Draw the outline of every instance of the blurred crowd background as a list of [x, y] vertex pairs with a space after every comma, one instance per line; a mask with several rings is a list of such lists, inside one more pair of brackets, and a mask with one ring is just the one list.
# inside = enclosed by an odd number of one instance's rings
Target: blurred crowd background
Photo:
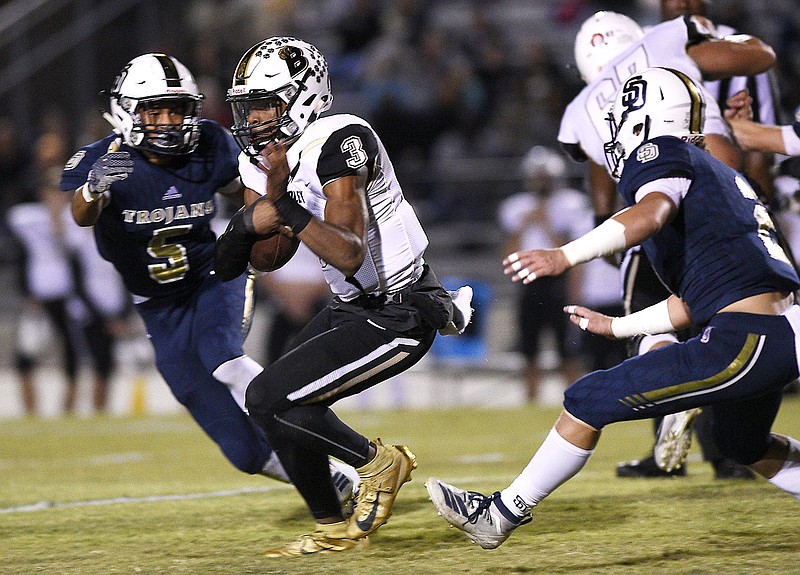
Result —
[[[328, 59], [334, 98], [332, 113], [351, 112], [370, 120], [388, 149], [405, 191], [432, 239], [428, 257], [441, 275], [465, 278], [485, 288], [485, 300], [492, 308], [491, 320], [479, 317], [477, 329], [495, 330], [484, 341], [490, 352], [513, 352], [517, 346], [513, 316], [514, 286], [503, 276], [500, 261], [512, 233], [501, 216], [503, 202], [529, 190], [536, 166], [545, 166], [557, 186], [587, 195], [583, 167], [567, 161], [531, 163], [531, 149], [557, 151], [556, 135], [563, 110], [583, 85], [573, 64], [573, 40], [582, 21], [601, 8], [627, 14], [644, 26], [660, 21], [658, 0], [180, 0], [17, 0], [0, 3], [0, 290], [1, 369], [19, 368], [15, 350], [21, 319], [29, 301], [22, 266], [24, 250], [8, 222], [9, 210], [21, 203], [42, 201], [45, 190], [57, 185], [61, 167], [77, 148], [103, 137], [111, 130], [99, 114], [108, 104], [101, 91], [109, 88], [117, 72], [131, 57], [157, 50], [174, 55], [193, 71], [205, 96], [203, 115], [230, 127], [232, 119], [224, 98], [234, 67], [246, 48], [273, 34], [297, 36], [316, 45]], [[796, 0], [712, 0], [710, 18], [771, 43], [779, 58], [775, 71], [784, 123], [800, 101], [800, 3]], [[592, 212], [576, 210], [572, 230], [579, 230]], [[260, 296], [269, 303], [272, 287], [264, 280]], [[578, 297], [597, 285], [568, 287]], [[562, 365], [561, 360], [541, 361], [545, 366]]]

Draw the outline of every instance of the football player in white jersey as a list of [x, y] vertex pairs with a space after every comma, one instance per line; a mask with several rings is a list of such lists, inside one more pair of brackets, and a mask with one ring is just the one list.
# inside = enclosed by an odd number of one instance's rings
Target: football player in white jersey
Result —
[[[425, 355], [439, 329], [459, 334], [470, 319], [471, 288], [465, 287], [451, 295], [445, 290], [423, 259], [428, 240], [410, 204], [406, 201], [382, 143], [369, 124], [357, 116], [342, 114], [320, 117], [331, 106], [332, 98], [325, 59], [314, 46], [295, 38], [273, 37], [256, 44], [241, 57], [228, 92], [234, 115], [233, 133], [243, 150], [238, 160], [248, 206], [236, 214], [217, 244], [215, 272], [223, 280], [235, 279], [246, 269], [255, 240], [276, 243], [276, 268], [290, 257], [300, 240], [318, 256], [335, 299], [298, 334], [287, 352], [255, 378], [248, 388], [246, 405], [252, 418], [263, 428], [317, 523], [315, 531], [288, 545], [265, 552], [265, 556], [294, 556], [359, 548], [366, 543], [366, 537], [389, 519], [397, 492], [416, 466], [415, 457], [407, 447], [369, 440], [339, 420], [329, 406], [337, 400], [358, 393], [409, 368]], [[356, 467], [361, 480], [354, 514], [345, 521], [327, 469], [329, 455]], [[285, 249], [289, 237], [295, 248]]]
[[[752, 104], [755, 121], [767, 125], [776, 125], [779, 121], [777, 84], [774, 77], [773, 68], [764, 72], [752, 75], [735, 76], [718, 80], [707, 80], [703, 84], [723, 112], [727, 109], [726, 100], [744, 89], [754, 98]], [[743, 169], [749, 180], [760, 188], [762, 198], [769, 200], [773, 195], [773, 179], [772, 168], [775, 160], [772, 154], [745, 150]], [[709, 0], [661, 0], [661, 20], [666, 21], [682, 16], [708, 16]], [[738, 32], [733, 28], [724, 24], [714, 23], [715, 34], [719, 38], [735, 37]]]
[[[650, 66], [665, 66], [680, 70], [700, 85], [703, 79], [719, 79], [737, 75], [764, 72], [774, 63], [774, 53], [768, 45], [753, 37], [717, 38], [713, 24], [702, 16], [678, 17], [655, 26], [644, 32], [630, 18], [611, 12], [599, 12], [586, 21], [576, 36], [575, 55], [578, 67], [587, 85], [565, 110], [558, 139], [569, 155], [578, 161], [590, 159], [590, 178], [597, 225], [616, 209], [616, 185], [606, 170], [603, 143], [611, 139], [607, 117], [610, 100], [620, 85], [630, 74]], [[665, 298], [665, 289], [642, 252], [635, 248], [627, 253], [623, 267], [623, 296], [626, 313], [633, 313]], [[671, 461], [660, 460], [667, 470], [661, 470], [652, 457], [619, 464], [617, 472], [620, 477], [684, 475], [686, 470], [681, 467], [691, 434], [688, 426], [697, 411], [678, 417], [676, 439], [681, 445], [669, 445]], [[731, 133], [714, 98], [705, 91], [706, 111], [706, 149], [714, 156], [735, 169], [743, 168], [741, 150], [733, 143]], [[635, 355], [678, 341], [677, 335], [669, 333], [636, 338], [630, 341], [629, 355]], [[676, 419], [670, 415], [670, 424]]]

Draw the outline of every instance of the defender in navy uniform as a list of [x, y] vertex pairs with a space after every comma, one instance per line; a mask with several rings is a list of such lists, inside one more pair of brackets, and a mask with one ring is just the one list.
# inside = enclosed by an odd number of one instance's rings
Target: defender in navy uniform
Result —
[[617, 94], [611, 110], [612, 140], [606, 146], [611, 171], [628, 206], [592, 231], [558, 249], [518, 252], [505, 259], [506, 271], [516, 281], [529, 282], [641, 243], [657, 272], [673, 294], [664, 301], [624, 317], [612, 318], [575, 305], [564, 308], [574, 323], [586, 331], [618, 339], [641, 333], [661, 333], [695, 324], [703, 328], [699, 336], [629, 359], [611, 370], [594, 372], [570, 385], [565, 394], [564, 411], [528, 466], [507, 488], [490, 496], [465, 491], [431, 477], [426, 484], [432, 500], [443, 517], [484, 548], [497, 548], [530, 514], [531, 509], [586, 465], [604, 427], [613, 422], [648, 418], [702, 406], [713, 412], [714, 439], [725, 456], [747, 466], [800, 500], [800, 441], [770, 432], [781, 402], [783, 387], [799, 375], [800, 309], [792, 297], [800, 280], [777, 242], [773, 223], [745, 177], [701, 150], [704, 100], [696, 83], [682, 73], [668, 68], [650, 68], [627, 79]]
[[289, 480], [262, 432], [243, 411], [245, 387], [263, 368], [242, 351], [251, 309], [252, 277], [246, 273], [225, 284], [215, 277], [212, 265], [216, 237], [210, 225], [216, 211], [215, 192], [227, 194], [241, 202], [242, 186], [237, 167], [238, 146], [229, 133], [213, 121], [200, 119], [202, 96], [189, 70], [174, 57], [156, 53], [142, 55], [129, 62], [117, 77], [110, 94], [110, 110], [119, 133], [82, 148], [65, 164], [60, 189], [74, 192], [72, 203], [73, 218], [82, 226], [93, 226], [99, 253], [116, 267], [132, 296], [155, 351], [157, 367], [173, 393], [234, 466], [245, 473], [266, 475], [284, 482]]
[[[417, 462], [408, 448], [369, 440], [339, 420], [329, 406], [341, 398], [356, 394], [411, 367], [425, 355], [441, 328], [460, 333], [469, 321], [471, 288], [449, 294], [423, 259], [428, 239], [401, 188], [383, 144], [369, 124], [357, 116], [342, 114], [320, 117], [331, 105], [332, 97], [325, 59], [315, 47], [295, 38], [275, 37], [256, 44], [240, 58], [228, 96], [234, 115], [233, 133], [242, 148], [240, 166], [248, 207], [237, 214], [218, 241], [216, 269], [220, 279], [236, 278], [247, 265], [253, 243], [267, 235], [266, 242], [286, 237], [305, 243], [320, 259], [324, 276], [335, 297], [296, 337], [289, 351], [257, 376], [246, 391], [248, 412], [266, 431], [285, 468], [317, 522], [316, 530], [285, 546], [266, 552], [267, 556], [293, 556], [349, 550], [363, 546], [367, 536], [387, 521], [400, 486], [408, 480]], [[329, 455], [356, 467], [361, 481], [354, 515], [346, 521], [335, 498], [324, 464]], [[290, 249], [280, 253], [281, 262], [292, 256]]]

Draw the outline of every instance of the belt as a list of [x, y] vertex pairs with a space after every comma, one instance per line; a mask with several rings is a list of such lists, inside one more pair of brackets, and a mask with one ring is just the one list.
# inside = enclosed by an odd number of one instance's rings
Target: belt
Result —
[[403, 303], [405, 296], [410, 290], [411, 286], [395, 292], [379, 294], [363, 294], [347, 302], [368, 309], [372, 309], [391, 304], [399, 304]]

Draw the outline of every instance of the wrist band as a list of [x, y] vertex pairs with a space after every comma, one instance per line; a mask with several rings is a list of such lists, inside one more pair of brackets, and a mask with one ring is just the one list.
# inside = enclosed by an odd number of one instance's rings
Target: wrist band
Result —
[[668, 300], [663, 301], [627, 316], [613, 318], [611, 324], [611, 330], [613, 334], [617, 339], [621, 339], [641, 334], [645, 334], [649, 335], [670, 332], [675, 330], [669, 315]]
[[275, 207], [285, 224], [291, 229], [294, 234], [298, 234], [306, 227], [313, 217], [306, 209], [301, 206], [287, 193], [286, 193], [273, 202]]
[[607, 220], [591, 231], [561, 247], [561, 249], [571, 266], [590, 261], [597, 258], [621, 251], [626, 247], [625, 233], [625, 226], [612, 218]]
[[[781, 133], [786, 155], [795, 156], [800, 154], [800, 138], [798, 134], [798, 130], [795, 130], [794, 125], [781, 126]], [[797, 129], [800, 129], [799, 125]]]
[[103, 197], [103, 193], [93, 193], [89, 190], [89, 186], [88, 182], [82, 186], [81, 190], [82, 196], [85, 201], [90, 204], [95, 202]]

